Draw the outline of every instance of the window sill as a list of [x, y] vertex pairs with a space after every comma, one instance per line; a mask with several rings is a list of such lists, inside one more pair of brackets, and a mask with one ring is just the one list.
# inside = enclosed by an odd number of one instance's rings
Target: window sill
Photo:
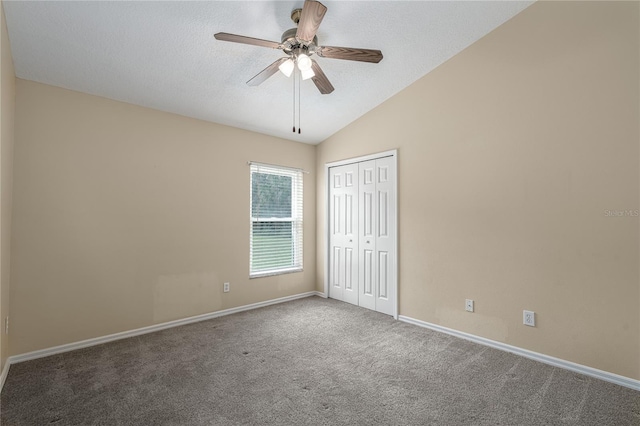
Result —
[[285, 269], [269, 271], [261, 272], [250, 274], [249, 279], [259, 278], [271, 276], [287, 274], [301, 272], [303, 271], [303, 268], [293, 268], [289, 269]]

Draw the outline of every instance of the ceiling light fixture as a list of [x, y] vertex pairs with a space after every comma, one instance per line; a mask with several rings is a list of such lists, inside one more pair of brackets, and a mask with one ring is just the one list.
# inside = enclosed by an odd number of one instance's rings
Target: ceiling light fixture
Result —
[[312, 62], [310, 58], [306, 54], [302, 53], [301, 53], [297, 55], [297, 62], [298, 68], [301, 72], [302, 71], [310, 70], [312, 66]]
[[315, 75], [314, 71], [310, 68], [306, 69], [300, 69], [302, 80], [306, 80], [315, 76]]
[[286, 77], [290, 77], [294, 69], [295, 64], [293, 60], [289, 58], [286, 61], [279, 65], [279, 69]]
[[297, 67], [300, 71], [302, 78], [302, 80], [306, 80], [315, 76], [315, 73], [312, 69], [313, 63], [309, 56], [303, 53], [299, 53], [295, 58], [295, 62], [290, 58], [285, 61], [278, 66], [279, 70], [287, 77], [291, 76], [295, 68], [296, 63]]

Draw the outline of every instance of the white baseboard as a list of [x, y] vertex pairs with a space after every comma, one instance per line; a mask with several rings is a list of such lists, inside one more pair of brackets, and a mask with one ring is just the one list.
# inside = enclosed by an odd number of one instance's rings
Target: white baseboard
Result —
[[7, 377], [10, 366], [10, 362], [8, 358], [5, 362], [4, 366], [0, 374], [0, 393], [2, 390]]
[[467, 333], [445, 327], [409, 317], [400, 315], [398, 319], [404, 322], [447, 334], [490, 347], [518, 355], [543, 363], [599, 379], [632, 389], [640, 391], [640, 380], [637, 380], [579, 364], [521, 348]]
[[[132, 330], [95, 338], [12, 356], [7, 359], [0, 375], [0, 391], [1, 393], [11, 365], [17, 363], [97, 345], [126, 338], [145, 334], [241, 312], [312, 296], [327, 297], [325, 293], [317, 291], [311, 291], [304, 293], [270, 300], [172, 321]], [[477, 343], [515, 354], [547, 364], [582, 374], [636, 390], [640, 391], [640, 381], [630, 378], [568, 361], [474, 335], [401, 315], [398, 315], [398, 320], [411, 324], [427, 328]]]
[[[265, 301], [195, 316], [122, 332], [53, 347], [12, 356], [10, 356], [6, 362], [8, 371], [8, 365], [53, 355], [114, 341], [167, 329], [223, 316], [272, 305], [312, 296], [323, 296], [322, 293], [315, 291], [308, 292]], [[0, 385], [0, 392], [2, 388]]]

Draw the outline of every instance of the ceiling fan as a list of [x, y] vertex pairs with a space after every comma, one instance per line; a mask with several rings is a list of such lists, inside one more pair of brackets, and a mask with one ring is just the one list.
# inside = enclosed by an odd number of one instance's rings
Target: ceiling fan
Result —
[[288, 77], [293, 72], [296, 64], [304, 80], [311, 78], [321, 94], [328, 94], [333, 92], [334, 88], [316, 61], [310, 57], [315, 54], [320, 57], [377, 63], [381, 61], [383, 56], [380, 50], [326, 46], [319, 46], [316, 33], [328, 8], [316, 0], [305, 0], [303, 8], [292, 10], [291, 18], [298, 27], [287, 30], [281, 35], [281, 43], [260, 39], [221, 32], [214, 35], [217, 40], [247, 44], [283, 50], [288, 56], [278, 59], [247, 82], [251, 86], [257, 86], [276, 73], [278, 69]]

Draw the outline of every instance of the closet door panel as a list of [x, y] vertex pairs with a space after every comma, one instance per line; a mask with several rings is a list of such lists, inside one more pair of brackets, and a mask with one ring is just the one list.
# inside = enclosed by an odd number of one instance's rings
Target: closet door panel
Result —
[[393, 308], [395, 304], [392, 278], [395, 273], [395, 184], [392, 178], [395, 174], [394, 165], [391, 156], [375, 160], [375, 190], [376, 212], [375, 234], [376, 264], [376, 292], [375, 310], [386, 314], [393, 315]]
[[329, 168], [330, 180], [330, 194], [329, 199], [332, 204], [329, 209], [330, 215], [329, 221], [330, 229], [329, 243], [330, 265], [330, 274], [329, 297], [358, 305], [358, 261], [357, 257], [358, 233], [358, 164], [352, 164], [343, 166]]
[[359, 163], [359, 204], [360, 212], [359, 219], [360, 223], [359, 244], [359, 274], [358, 278], [359, 286], [359, 306], [365, 307], [369, 309], [375, 310], [376, 297], [377, 275], [375, 234], [376, 234], [376, 195], [375, 168], [376, 160], [372, 160]]

